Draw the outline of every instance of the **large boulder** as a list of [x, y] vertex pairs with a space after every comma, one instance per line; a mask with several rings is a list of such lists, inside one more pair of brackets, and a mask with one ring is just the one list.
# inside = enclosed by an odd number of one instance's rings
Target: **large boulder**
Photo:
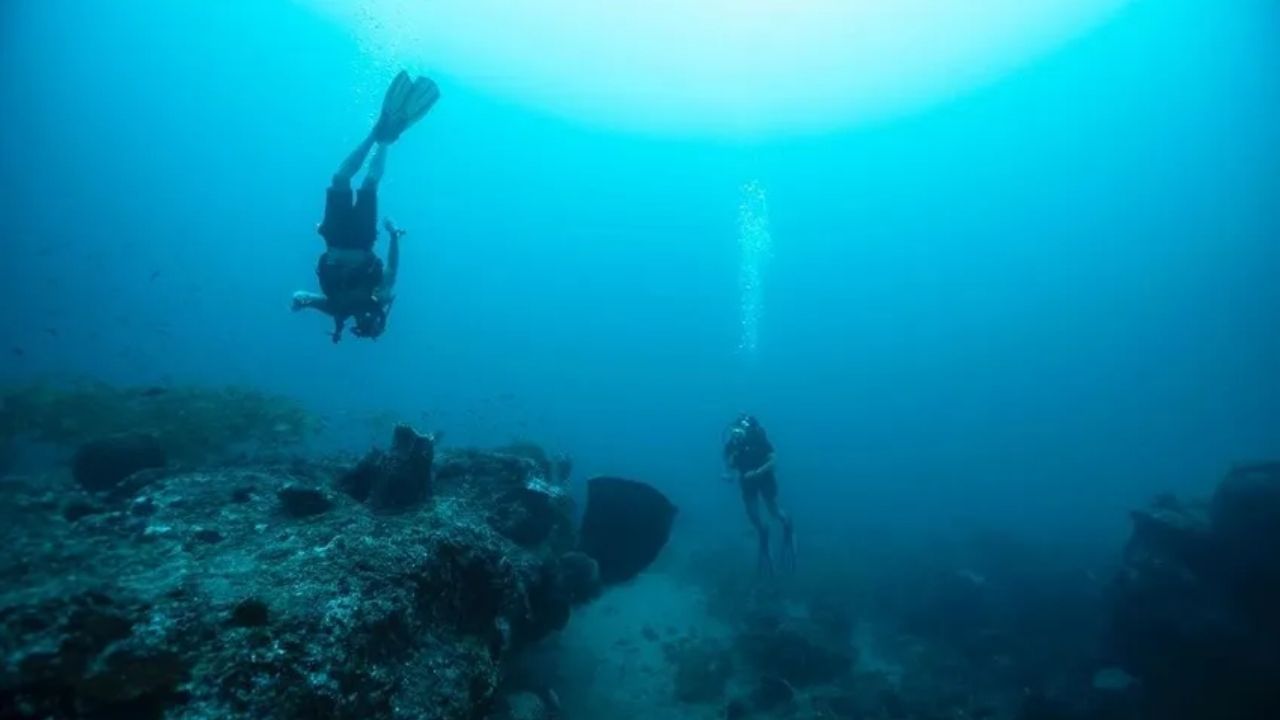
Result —
[[1111, 638], [1112, 649], [1126, 671], [1141, 681], [1143, 700], [1150, 717], [1237, 720], [1280, 716], [1280, 608], [1280, 465], [1274, 463], [1237, 468], [1220, 485], [1211, 503], [1185, 503], [1169, 497], [1162, 498], [1150, 509], [1134, 513], [1134, 532], [1124, 554], [1124, 565], [1115, 582]]

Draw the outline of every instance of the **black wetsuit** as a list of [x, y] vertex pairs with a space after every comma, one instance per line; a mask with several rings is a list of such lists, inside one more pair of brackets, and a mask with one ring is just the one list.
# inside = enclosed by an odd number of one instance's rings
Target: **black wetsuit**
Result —
[[774, 450], [763, 429], [758, 426], [747, 431], [745, 437], [729, 446], [726, 452], [731, 467], [739, 473], [741, 490], [744, 500], [751, 501], [761, 494], [767, 500], [773, 501], [777, 495], [776, 477], [772, 469], [751, 478], [745, 475], [767, 464]]
[[[371, 310], [375, 305], [373, 294], [383, 279], [383, 263], [372, 251], [377, 238], [377, 220], [378, 214], [376, 188], [362, 188], [355, 192], [349, 187], [332, 186], [327, 190], [324, 217], [318, 232], [325, 238], [327, 250], [320, 258], [316, 269], [322, 292], [332, 300], [368, 295]], [[352, 315], [368, 310], [357, 303], [352, 308]]]

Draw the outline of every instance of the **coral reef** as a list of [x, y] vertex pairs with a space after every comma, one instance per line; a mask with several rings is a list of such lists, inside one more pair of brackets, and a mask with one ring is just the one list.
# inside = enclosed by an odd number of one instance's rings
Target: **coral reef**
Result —
[[[344, 461], [144, 471], [145, 482], [124, 482], [98, 494], [64, 476], [6, 479], [0, 487], [5, 553], [0, 572], [0, 717], [259, 718], [401, 718], [459, 720], [495, 715], [524, 718], [549, 716], [542, 700], [523, 696], [504, 700], [499, 689], [505, 663], [516, 650], [566, 623], [573, 598], [561, 585], [560, 556], [572, 550], [571, 505], [560, 486], [540, 475], [538, 463], [506, 454], [469, 451], [442, 454], [432, 474], [429, 440], [402, 428], [392, 450], [377, 456], [377, 475], [363, 504], [342, 489], [352, 467]], [[537, 514], [536, 534], [511, 518]], [[387, 489], [406, 479], [412, 492]]]

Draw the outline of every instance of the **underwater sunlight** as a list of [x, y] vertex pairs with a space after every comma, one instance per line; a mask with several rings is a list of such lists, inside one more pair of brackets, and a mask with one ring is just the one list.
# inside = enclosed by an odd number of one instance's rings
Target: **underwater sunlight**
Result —
[[500, 96], [587, 123], [646, 132], [738, 138], [823, 130], [884, 119], [928, 106], [1000, 77], [1099, 23], [1124, 6], [1127, 0], [662, 0], [633, 3], [584, 0], [442, 3], [413, 0], [310, 0], [318, 8], [353, 27], [372, 52], [443, 73]]

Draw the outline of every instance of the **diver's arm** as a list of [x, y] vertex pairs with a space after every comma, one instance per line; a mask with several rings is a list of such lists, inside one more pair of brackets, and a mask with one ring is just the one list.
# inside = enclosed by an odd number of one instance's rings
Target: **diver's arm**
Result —
[[293, 294], [292, 309], [295, 312], [305, 309], [314, 309], [330, 316], [334, 323], [334, 329], [331, 338], [334, 343], [339, 343], [347, 317], [336, 311], [331, 300], [323, 295], [302, 291]]
[[396, 226], [388, 219], [385, 224], [386, 229], [390, 236], [384, 285], [390, 290], [394, 287], [398, 272], [400, 254], [399, 249], [399, 240], [407, 232]]
[[745, 477], [754, 478], [772, 472], [775, 466], [775, 453], [770, 453], [765, 463], [759, 467], [744, 474]]
[[303, 291], [295, 292], [292, 298], [291, 309], [295, 312], [305, 309], [315, 309], [326, 314], [332, 315], [329, 299], [323, 295]]
[[400, 238], [406, 231], [396, 226], [388, 219], [385, 223], [385, 228], [390, 237], [387, 257], [383, 281], [381, 285], [379, 295], [384, 298], [390, 296], [394, 288], [397, 279], [400, 254], [399, 249]]

